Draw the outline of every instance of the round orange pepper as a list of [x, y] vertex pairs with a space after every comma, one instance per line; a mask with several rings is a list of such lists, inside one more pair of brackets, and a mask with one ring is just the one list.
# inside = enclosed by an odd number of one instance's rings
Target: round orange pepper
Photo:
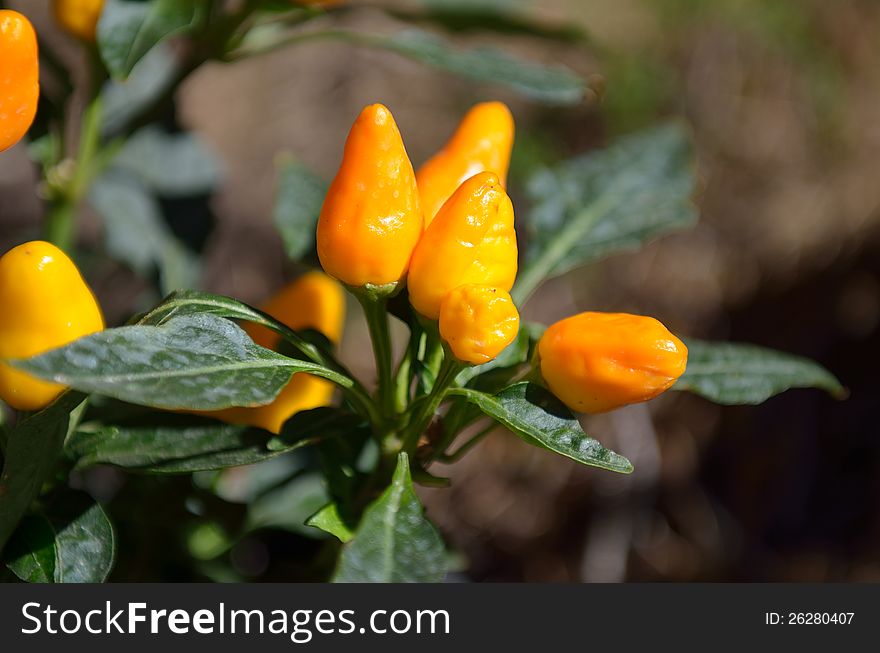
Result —
[[518, 333], [520, 320], [518, 311], [509, 294], [502, 289], [474, 284], [468, 284], [457, 287], [446, 295], [441, 304], [439, 323], [440, 334], [458, 360], [474, 365], [484, 364], [492, 360], [514, 341]]
[[507, 106], [500, 102], [488, 102], [476, 105], [466, 114], [452, 137], [445, 146], [422, 166], [417, 173], [417, 181], [426, 224], [430, 224], [442, 206], [463, 182], [475, 174], [486, 171], [493, 172], [498, 176], [501, 186], [505, 188], [515, 130], [513, 117]]
[[[338, 344], [341, 339], [345, 316], [345, 297], [342, 289], [337, 282], [320, 272], [314, 271], [305, 274], [286, 286], [265, 303], [262, 310], [294, 330], [313, 329], [322, 333], [334, 344]], [[288, 419], [298, 412], [331, 404], [335, 387], [332, 382], [304, 373], [296, 373], [271, 404], [251, 408], [239, 407], [206, 413], [229, 423], [250, 425], [262, 428], [277, 434]], [[276, 351], [281, 343], [280, 335], [265, 327], [249, 323], [243, 326], [245, 330], [257, 344]]]
[[33, 27], [26, 17], [17, 12], [9, 10], [0, 10], [0, 152], [12, 147], [27, 133], [36, 115], [39, 96], [39, 69], [37, 37]]
[[[34, 241], [15, 247], [0, 258], [0, 361], [28, 358], [62, 346], [104, 328], [103, 316], [97, 301], [73, 262], [58, 248], [48, 242]], [[64, 386], [40, 380], [0, 362], [0, 398], [17, 410], [38, 410], [48, 405], [64, 390]]]
[[508, 292], [512, 287], [517, 273], [517, 245], [512, 204], [496, 174], [484, 171], [466, 180], [445, 204], [435, 219], [426, 229], [413, 254], [408, 279], [410, 302], [419, 313], [431, 319], [437, 319], [444, 296], [453, 289], [464, 284], [489, 285]]
[[646, 401], [655, 397], [671, 387], [685, 371], [688, 351], [685, 345], [655, 318], [621, 313], [586, 312], [562, 320], [549, 327], [539, 341], [537, 350], [541, 374], [550, 390], [575, 412], [601, 413], [629, 404]]
[[326, 195], [317, 226], [317, 249], [322, 266], [329, 275], [352, 287], [387, 286], [401, 281], [406, 274], [412, 252], [423, 231], [423, 221], [413, 169], [391, 112], [383, 105], [375, 104], [365, 108], [355, 122], [348, 136], [341, 166]]

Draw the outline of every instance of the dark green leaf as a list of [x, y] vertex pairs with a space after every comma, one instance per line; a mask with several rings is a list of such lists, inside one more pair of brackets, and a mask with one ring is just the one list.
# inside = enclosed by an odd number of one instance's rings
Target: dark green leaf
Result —
[[164, 291], [192, 286], [197, 278], [198, 270], [195, 254], [188, 252], [174, 236], [163, 220], [160, 207], [155, 197], [150, 194], [140, 181], [118, 170], [112, 170], [99, 177], [91, 187], [89, 201], [102, 218], [106, 233], [106, 247], [112, 257], [130, 266], [142, 276], [147, 276], [155, 269], [159, 270]]
[[176, 474], [227, 468], [260, 462], [331, 437], [346, 436], [362, 427], [360, 419], [334, 408], [318, 408], [295, 414], [283, 427], [281, 434], [277, 436], [257, 428], [227, 424], [208, 418], [192, 415], [152, 415], [139, 423], [114, 425], [84, 424], [65, 443], [65, 454], [81, 468], [97, 464], [110, 464], [145, 473]]
[[696, 340], [687, 340], [688, 360], [686, 372], [672, 388], [676, 390], [690, 391], [714, 402], [725, 405], [758, 404], [777, 394], [792, 388], [817, 388], [822, 389], [839, 398], [845, 396], [846, 391], [837, 379], [825, 368], [810, 360], [773, 350], [745, 344], [703, 342]]
[[98, 46], [103, 60], [113, 77], [119, 79], [125, 79], [141, 59], [157, 45], [172, 35], [184, 32], [195, 24], [199, 11], [199, 0], [153, 0], [149, 2], [140, 2], [129, 0], [106, 0], [97, 29]]
[[351, 529], [341, 517], [339, 511], [337, 504], [332, 502], [325, 505], [310, 517], [306, 520], [306, 525], [316, 528], [332, 535], [344, 543], [348, 542], [353, 538], [354, 534]]
[[4, 465], [0, 481], [0, 551], [40, 491], [42, 485], [57, 464], [71, 421], [71, 414], [84, 400], [83, 394], [67, 392], [47, 408], [21, 420], [9, 435], [4, 460]]
[[230, 321], [207, 314], [170, 318], [163, 326], [129, 326], [106, 330], [78, 340], [71, 344], [27, 360], [14, 361], [12, 365], [46, 380], [51, 380], [85, 392], [92, 392], [132, 403], [167, 409], [213, 410], [237, 406], [256, 406], [270, 403], [296, 372], [306, 372], [328, 379], [344, 387], [351, 387], [352, 380], [318, 364], [288, 358], [253, 343], [244, 331]]
[[509, 387], [495, 396], [468, 389], [455, 389], [450, 392], [464, 397], [488, 416], [494, 419], [530, 444], [552, 451], [584, 464], [622, 473], [632, 473], [632, 465], [627, 459], [604, 447], [596, 440], [585, 434], [579, 422], [559, 400], [542, 387], [528, 382], [520, 382]]
[[290, 158], [286, 158], [279, 164], [279, 180], [274, 215], [274, 222], [282, 237], [288, 257], [293, 260], [300, 260], [314, 248], [316, 224], [328, 185], [301, 163]]
[[183, 197], [210, 193], [220, 181], [220, 172], [214, 156], [198, 137], [188, 132], [169, 134], [153, 126], [142, 129], [132, 136], [113, 160], [114, 167], [120, 168], [138, 177], [150, 190], [164, 197]]
[[31, 583], [53, 583], [55, 578], [55, 533], [49, 521], [44, 516], [35, 514], [24, 516], [5, 548], [4, 559], [6, 566], [21, 580]]
[[25, 517], [8, 543], [4, 557], [7, 567], [21, 579], [33, 583], [97, 583], [104, 582], [112, 569], [115, 558], [115, 538], [112, 526], [102, 508], [84, 493], [68, 493], [51, 505], [45, 514], [35, 514]]
[[441, 582], [446, 574], [446, 557], [444, 545], [436, 529], [426, 517], [411, 480], [408, 457], [401, 452], [391, 484], [382, 495], [367, 508], [352, 540], [344, 546], [334, 578], [334, 582]]
[[697, 220], [691, 201], [695, 181], [690, 138], [683, 126], [676, 123], [655, 128], [623, 139], [608, 149], [590, 153], [538, 173], [530, 180], [528, 191], [534, 205], [527, 222], [530, 240], [524, 265], [512, 294], [520, 304], [546, 279], [620, 251], [635, 248], [662, 234], [691, 225]]

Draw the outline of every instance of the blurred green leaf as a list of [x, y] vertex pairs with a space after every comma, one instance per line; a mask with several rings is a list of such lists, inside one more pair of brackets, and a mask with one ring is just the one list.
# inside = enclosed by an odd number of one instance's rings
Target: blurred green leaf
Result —
[[201, 3], [197, 0], [151, 0], [147, 3], [128, 0], [106, 0], [97, 29], [97, 42], [103, 60], [114, 79], [125, 79], [144, 56], [158, 44], [171, 36], [185, 31], [195, 25]]
[[66, 392], [48, 407], [22, 419], [8, 435], [2, 473], [0, 481], [0, 552], [15, 529], [19, 521], [29, 508], [31, 503], [38, 495], [44, 482], [58, 463], [64, 440], [71, 424], [71, 414], [85, 399], [81, 393]]
[[481, 31], [512, 35], [522, 35], [568, 42], [586, 40], [586, 35], [579, 26], [568, 24], [549, 24], [529, 16], [521, 0], [421, 0], [416, 7], [404, 6], [387, 8], [390, 14], [400, 19], [418, 23], [438, 26], [454, 33], [473, 31]]
[[353, 381], [342, 375], [318, 364], [288, 358], [255, 344], [243, 330], [228, 320], [205, 314], [170, 319], [161, 326], [129, 326], [106, 330], [80, 339], [66, 346], [26, 360], [11, 361], [14, 366], [45, 380], [49, 380], [86, 392], [92, 392], [132, 403], [167, 409], [212, 410], [238, 406], [255, 406], [270, 403], [288, 382], [293, 373], [306, 372], [328, 379], [346, 387], [351, 387]]
[[210, 193], [220, 182], [220, 171], [214, 156], [198, 137], [190, 133], [167, 133], [152, 125], [140, 130], [131, 137], [113, 160], [114, 167], [120, 168], [138, 177], [150, 190], [163, 197], [182, 197]]
[[306, 525], [316, 528], [332, 535], [344, 543], [350, 541], [354, 535], [350, 528], [341, 517], [338, 506], [334, 501], [325, 505], [310, 517], [306, 520]]
[[128, 78], [122, 81], [108, 81], [102, 92], [102, 119], [101, 132], [104, 137], [119, 134], [137, 116], [158, 99], [172, 83], [177, 73], [176, 62], [168, 44], [160, 44], [148, 53], [135, 67]]
[[150, 415], [131, 424], [113, 424], [87, 423], [81, 425], [65, 444], [65, 453], [79, 469], [98, 464], [111, 464], [137, 472], [160, 474], [180, 474], [254, 464], [330, 438], [344, 436], [362, 427], [361, 419], [335, 408], [319, 408], [297, 413], [287, 421], [278, 436], [258, 428], [227, 424], [203, 416], [166, 414]]
[[292, 260], [300, 260], [314, 249], [316, 226], [327, 188], [327, 184], [301, 163], [287, 156], [280, 162], [278, 171], [279, 179], [274, 214], [274, 222], [282, 237], [287, 255]]
[[106, 234], [106, 247], [112, 257], [129, 266], [143, 276], [148, 276], [155, 268], [159, 270], [163, 289], [167, 292], [173, 289], [193, 286], [198, 276], [198, 257], [183, 246], [174, 236], [163, 220], [159, 204], [140, 181], [118, 170], [111, 170], [97, 179], [91, 187], [89, 201], [102, 218]]
[[105, 581], [113, 568], [116, 546], [113, 528], [104, 510], [87, 495], [79, 492], [68, 492], [48, 507], [44, 514], [30, 515], [24, 519], [7, 546], [5, 556], [6, 566], [20, 578], [28, 582], [49, 583], [100, 583]]
[[604, 447], [596, 440], [585, 434], [580, 424], [567, 407], [544, 388], [530, 382], [521, 382], [511, 386], [494, 396], [469, 389], [452, 389], [450, 393], [462, 396], [475, 405], [485, 414], [509, 429], [529, 444], [557, 453], [583, 464], [621, 473], [630, 473], [634, 469], [627, 459]]
[[344, 546], [333, 582], [441, 582], [446, 574], [446, 557], [444, 545], [436, 529], [424, 515], [424, 510], [413, 487], [407, 454], [400, 453], [391, 484], [379, 498], [368, 506], [352, 540]]
[[775, 395], [793, 388], [816, 388], [824, 390], [838, 398], [846, 396], [846, 390], [830, 371], [808, 359], [753, 345], [729, 343], [714, 343], [687, 339], [688, 355], [687, 369], [672, 389], [692, 392], [716, 403], [725, 405], [760, 404]]
[[277, 528], [314, 538], [323, 536], [320, 532], [306, 525], [306, 520], [328, 502], [329, 498], [322, 476], [315, 471], [299, 475], [281, 487], [263, 495], [249, 505], [247, 519], [247, 530], [255, 530], [261, 528]]
[[583, 100], [585, 88], [583, 80], [567, 68], [560, 66], [547, 66], [517, 58], [489, 47], [481, 47], [469, 50], [459, 50], [439, 37], [428, 33], [412, 30], [397, 33], [388, 37], [371, 37], [361, 41], [368, 45], [388, 50], [438, 69], [480, 82], [507, 86], [523, 95], [548, 104], [575, 104]]
[[676, 122], [628, 136], [607, 149], [590, 153], [537, 173], [530, 182], [528, 189], [533, 207], [527, 218], [529, 243], [524, 264], [512, 294], [517, 303], [523, 302], [545, 280], [622, 250], [633, 249], [658, 236], [694, 224], [697, 216], [691, 201], [695, 184], [694, 166], [690, 138], [685, 128]]

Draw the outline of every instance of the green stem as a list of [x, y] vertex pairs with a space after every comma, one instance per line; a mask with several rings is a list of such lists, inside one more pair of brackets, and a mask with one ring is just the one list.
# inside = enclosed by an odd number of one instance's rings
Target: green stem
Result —
[[371, 296], [366, 293], [356, 293], [365, 315], [372, 343], [377, 374], [377, 395], [380, 407], [384, 417], [391, 420], [395, 414], [394, 391], [392, 373], [392, 361], [393, 355], [390, 336], [387, 312], [387, 298], [375, 297]]
[[445, 464], [450, 464], [458, 461], [493, 431], [497, 428], [497, 424], [493, 422], [473, 436], [460, 446], [453, 452], [449, 454], [443, 453], [444, 450], [450, 443], [438, 445], [438, 452], [434, 459]]
[[403, 443], [403, 449], [409, 453], [414, 452], [420, 437], [432, 420], [438, 408], [444, 399], [448, 389], [462, 368], [462, 364], [450, 354], [444, 360], [430, 393], [420, 400], [421, 407], [417, 409], [409, 423], [409, 427]]

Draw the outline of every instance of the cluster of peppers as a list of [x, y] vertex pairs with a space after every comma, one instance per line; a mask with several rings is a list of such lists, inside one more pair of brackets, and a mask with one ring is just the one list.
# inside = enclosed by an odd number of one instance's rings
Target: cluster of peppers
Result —
[[[318, 254], [325, 272], [308, 272], [270, 299], [263, 310], [293, 329], [315, 329], [337, 344], [341, 337], [346, 303], [338, 279], [361, 300], [368, 312], [407, 286], [409, 300], [426, 332], [440, 335], [450, 371], [490, 362], [515, 340], [520, 327], [518, 311], [509, 294], [517, 273], [517, 245], [512, 204], [504, 188], [514, 129], [509, 109], [499, 102], [474, 106], [447, 145], [415, 173], [390, 110], [380, 104], [366, 107], [355, 122], [347, 141], [341, 167], [328, 192], [317, 225]], [[574, 411], [595, 413], [650, 399], [669, 388], [686, 369], [687, 348], [655, 319], [643, 316], [586, 312], [551, 325], [538, 342], [534, 363], [537, 378]], [[0, 359], [25, 358], [55, 348], [103, 328], [100, 308], [76, 268], [64, 253], [45, 242], [31, 242], [15, 248], [0, 258], [0, 305], [7, 308], [0, 317]], [[233, 408], [211, 414], [227, 422], [252, 424], [276, 433], [293, 413], [332, 402], [330, 382], [301, 373], [268, 406]], [[0, 364], [0, 398], [19, 410], [34, 410], [49, 404], [63, 389]], [[260, 346], [278, 348], [278, 336], [260, 326], [246, 325], [249, 334]], [[380, 371], [380, 385], [391, 383]]]
[[[317, 225], [317, 252], [324, 271], [304, 274], [268, 301], [263, 310], [293, 329], [315, 329], [335, 344], [341, 339], [346, 305], [340, 282], [362, 302], [372, 328], [377, 310], [384, 322], [388, 299], [405, 288], [421, 329], [442, 345], [443, 366], [436, 368], [435, 395], [465, 366], [488, 364], [515, 340], [521, 325], [518, 311], [509, 293], [516, 280], [518, 252], [513, 205], [505, 190], [515, 125], [507, 106], [492, 101], [471, 108], [446, 146], [415, 172], [391, 112], [379, 103], [365, 108], [355, 122], [346, 143], [341, 166], [327, 193]], [[596, 413], [651, 399], [671, 387], [685, 369], [688, 349], [657, 320], [643, 316], [586, 312], [557, 322], [546, 330], [536, 347], [531, 378], [543, 384], [575, 412]], [[13, 248], [0, 260], [0, 361], [31, 357], [105, 328], [99, 305], [72, 261], [52, 244], [36, 241]], [[21, 14], [5, 10], [0, 13], [0, 152], [24, 136], [33, 120], [39, 94], [37, 43], [33, 27]], [[210, 414], [226, 422], [255, 425], [276, 433], [295, 412], [330, 404], [334, 388], [328, 381], [302, 373], [295, 375], [273, 403], [265, 406], [233, 408]], [[0, 363], [0, 398], [17, 410], [37, 410], [52, 402], [64, 389]], [[103, 0], [55, 0], [54, 9], [59, 23], [78, 38], [93, 39]], [[395, 414], [388, 333], [372, 332], [379, 379], [379, 403], [387, 417]], [[261, 326], [244, 326], [256, 344], [277, 350], [280, 337]], [[438, 406], [429, 404], [424, 418], [429, 421]], [[428, 423], [417, 420], [417, 429]]]

